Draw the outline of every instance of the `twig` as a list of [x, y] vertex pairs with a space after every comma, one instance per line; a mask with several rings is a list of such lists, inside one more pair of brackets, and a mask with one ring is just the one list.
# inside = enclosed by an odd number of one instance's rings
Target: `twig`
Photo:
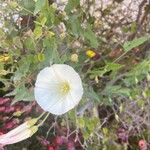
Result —
[[57, 117], [56, 115], [54, 123], [51, 125], [46, 134], [46, 139], [47, 139], [50, 132], [53, 127], [55, 127], [55, 126], [57, 123]]

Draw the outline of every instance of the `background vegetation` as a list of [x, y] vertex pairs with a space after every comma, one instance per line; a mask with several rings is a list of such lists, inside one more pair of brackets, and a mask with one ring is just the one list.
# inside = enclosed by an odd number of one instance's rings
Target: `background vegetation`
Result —
[[[9, 150], [25, 150], [46, 149], [50, 150], [55, 149], [64, 149], [73, 150], [73, 148], [79, 150], [85, 149], [94, 150], [148, 150], [150, 138], [150, 47], [150, 1], [146, 0], [131, 1], [125, 0], [114, 0], [110, 1], [102, 0], [97, 1], [93, 0], [71, 0], [65, 1], [53, 0], [12, 0], [10, 1], [0, 0], [0, 19], [0, 95], [0, 116], [1, 134], [6, 132], [33, 116], [38, 116], [42, 111], [34, 101], [34, 95], [33, 90], [37, 73], [43, 68], [55, 63], [65, 63], [71, 65], [81, 76], [84, 86], [84, 95], [78, 107], [64, 115], [58, 117], [51, 115], [40, 130], [32, 138], [14, 145], [5, 148]], [[147, 148], [145, 149], [138, 144], [141, 139]], [[62, 139], [65, 144], [61, 144]]]

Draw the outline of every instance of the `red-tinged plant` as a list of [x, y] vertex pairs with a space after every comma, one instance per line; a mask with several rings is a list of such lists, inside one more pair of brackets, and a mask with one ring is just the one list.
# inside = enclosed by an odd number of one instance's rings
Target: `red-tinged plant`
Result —
[[11, 113], [15, 111], [15, 107], [13, 106], [10, 106], [6, 107], [4, 112], [7, 113]]
[[10, 121], [6, 123], [5, 123], [4, 127], [5, 129], [9, 129], [9, 130], [13, 128], [17, 125], [19, 124], [19, 119], [14, 119]]
[[0, 108], [0, 112], [4, 112], [5, 110], [5, 106], [1, 106]]
[[38, 141], [44, 146], [47, 146], [51, 143], [47, 140], [45, 140], [47, 139], [42, 136], [37, 136]]
[[51, 145], [49, 145], [47, 150], [57, 150]]
[[59, 146], [63, 144], [64, 142], [63, 138], [60, 136], [56, 136], [54, 140], [54, 144]]
[[71, 141], [70, 140], [67, 144], [67, 150], [75, 150], [75, 146], [73, 142]]
[[5, 104], [9, 101], [11, 100], [8, 98], [0, 98], [0, 105], [4, 105]]

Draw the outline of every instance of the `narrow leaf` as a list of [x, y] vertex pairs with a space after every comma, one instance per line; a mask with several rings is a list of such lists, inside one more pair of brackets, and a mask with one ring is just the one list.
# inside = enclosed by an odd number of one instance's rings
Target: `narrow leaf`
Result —
[[150, 40], [150, 35], [146, 35], [146, 36], [139, 38], [135, 39], [131, 41], [126, 42], [123, 46], [125, 52], [127, 52], [134, 48], [135, 47], [139, 46], [148, 40]]
[[36, 4], [35, 5], [34, 15], [35, 15], [39, 12], [40, 12], [43, 7], [45, 6], [46, 2], [46, 0], [37, 0]]

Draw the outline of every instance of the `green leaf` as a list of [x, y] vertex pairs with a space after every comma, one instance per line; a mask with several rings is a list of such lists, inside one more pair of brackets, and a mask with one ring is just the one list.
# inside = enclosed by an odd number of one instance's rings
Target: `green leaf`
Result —
[[[46, 8], [45, 6], [44, 9], [42, 10], [41, 17], [40, 15], [38, 19], [37, 20], [37, 21], [42, 23], [43, 22], [44, 24], [44, 21], [46, 25], [49, 26], [49, 27], [54, 25], [55, 24], [55, 20], [59, 18], [57, 17], [56, 12], [56, 8], [53, 7], [53, 5], [46, 4]], [[41, 19], [42, 17], [42, 21]], [[46, 19], [43, 19], [44, 18]]]
[[[35, 7], [35, 1], [33, 0], [20, 0], [22, 1], [17, 1], [20, 7], [21, 6], [23, 8], [21, 12], [23, 15], [30, 14], [34, 14], [32, 12], [34, 11]], [[24, 8], [25, 8], [25, 9], [24, 10]]]
[[94, 100], [98, 102], [101, 100], [101, 97], [98, 95], [97, 94], [92, 87], [89, 87], [89, 90], [88, 88], [86, 94], [89, 98], [90, 97], [91, 100]]
[[129, 31], [129, 27], [125, 26], [126, 27], [122, 27], [122, 31], [125, 33], [128, 33]]
[[35, 6], [34, 15], [35, 15], [42, 10], [42, 9], [45, 5], [47, 0], [37, 0]]
[[68, 0], [68, 2], [65, 8], [65, 10], [68, 14], [69, 13], [75, 8], [80, 5], [80, 0]]
[[106, 67], [108, 71], [115, 71], [120, 69], [125, 65], [123, 65], [116, 63], [107, 63]]
[[137, 101], [137, 103], [139, 107], [143, 107], [145, 103], [146, 102], [142, 99], [141, 99]]
[[89, 24], [88, 26], [85, 30], [83, 34], [85, 39], [89, 41], [90, 42], [90, 46], [94, 48], [97, 48], [98, 46], [98, 42], [97, 38], [95, 34], [92, 30]]
[[86, 118], [86, 120], [85, 123], [86, 121], [86, 126], [90, 132], [91, 134], [93, 132], [97, 125], [99, 121], [99, 119], [95, 117], [92, 118], [88, 119], [90, 118]]
[[57, 48], [57, 39], [54, 37], [50, 37], [52, 36], [45, 38], [43, 42], [43, 47], [47, 48], [46, 49], [44, 52], [45, 58], [45, 62], [48, 64], [57, 63], [61, 63], [61, 61]]
[[47, 22], [47, 18], [42, 16], [42, 17], [37, 18], [37, 19], [38, 20], [33, 22], [37, 25], [41, 25], [40, 26], [44, 27], [45, 23]]
[[91, 74], [90, 77], [93, 78], [96, 76], [102, 77], [104, 74], [110, 71], [112, 71], [112, 73], [115, 73], [124, 66], [125, 65], [123, 65], [116, 63], [107, 63], [105, 67], [102, 69], [101, 68], [99, 69], [91, 70], [90, 73]]
[[150, 97], [150, 88], [145, 91], [147, 97]]
[[31, 91], [25, 87], [23, 87], [25, 86], [21, 87], [18, 89], [14, 98], [13, 104], [19, 101], [33, 101], [34, 99], [34, 95], [33, 90]]
[[105, 95], [111, 95], [109, 96], [115, 95], [128, 96], [130, 96], [130, 89], [119, 86], [121, 85], [116, 85], [114, 86], [107, 86], [104, 92], [107, 94]]
[[36, 39], [40, 38], [40, 37], [42, 34], [42, 28], [43, 27], [37, 26], [34, 31], [34, 34]]
[[47, 20], [46, 16], [45, 18], [44, 16], [41, 20], [41, 22], [42, 28], [44, 26]]
[[80, 128], [84, 128], [85, 127], [85, 123], [84, 118], [79, 118], [77, 119], [77, 123], [79, 127]]
[[31, 90], [27, 89], [24, 85], [20, 85], [16, 87], [15, 88], [12, 92], [11, 92], [5, 95], [6, 96], [15, 96], [13, 100], [12, 104], [14, 104], [19, 101], [33, 101], [34, 100], [34, 96], [33, 89], [32, 90], [30, 89]]
[[127, 86], [135, 85], [136, 84], [147, 76], [150, 70], [150, 59], [148, 58], [142, 61], [142, 62], [138, 64], [130, 71], [126, 74], [126, 78], [123, 80]]
[[71, 31], [73, 34], [74, 35], [77, 37], [80, 35], [81, 35], [81, 34], [83, 31], [81, 25], [81, 24], [77, 15], [74, 15], [70, 17], [69, 21], [71, 29]]
[[91, 136], [97, 126], [97, 125], [99, 122], [99, 118], [93, 117], [94, 118], [83, 117], [81, 118], [79, 118], [77, 119], [78, 125], [81, 129], [83, 133], [84, 138], [87, 139]]
[[13, 42], [18, 48], [22, 49], [23, 47], [23, 45], [20, 39], [21, 38], [17, 36], [13, 38]]
[[27, 37], [24, 41], [24, 43], [25, 47], [29, 50], [35, 50], [35, 46], [36, 46], [34, 39], [31, 37]]
[[135, 33], [137, 29], [137, 25], [136, 22], [132, 22], [131, 27], [131, 32], [134, 33]]
[[135, 47], [139, 46], [148, 40], [150, 40], [150, 35], [146, 35], [146, 36], [132, 40], [133, 41], [129, 41], [125, 43], [124, 43], [123, 47], [125, 52], [127, 52], [134, 48]]
[[9, 4], [12, 8], [16, 8], [18, 5], [18, 3], [14, 1], [10, 1]]
[[22, 78], [26, 76], [29, 71], [30, 66], [33, 58], [30, 54], [29, 56], [24, 57], [18, 62], [19, 66], [17, 70], [14, 74], [13, 79], [14, 83], [15, 83], [22, 80]]

